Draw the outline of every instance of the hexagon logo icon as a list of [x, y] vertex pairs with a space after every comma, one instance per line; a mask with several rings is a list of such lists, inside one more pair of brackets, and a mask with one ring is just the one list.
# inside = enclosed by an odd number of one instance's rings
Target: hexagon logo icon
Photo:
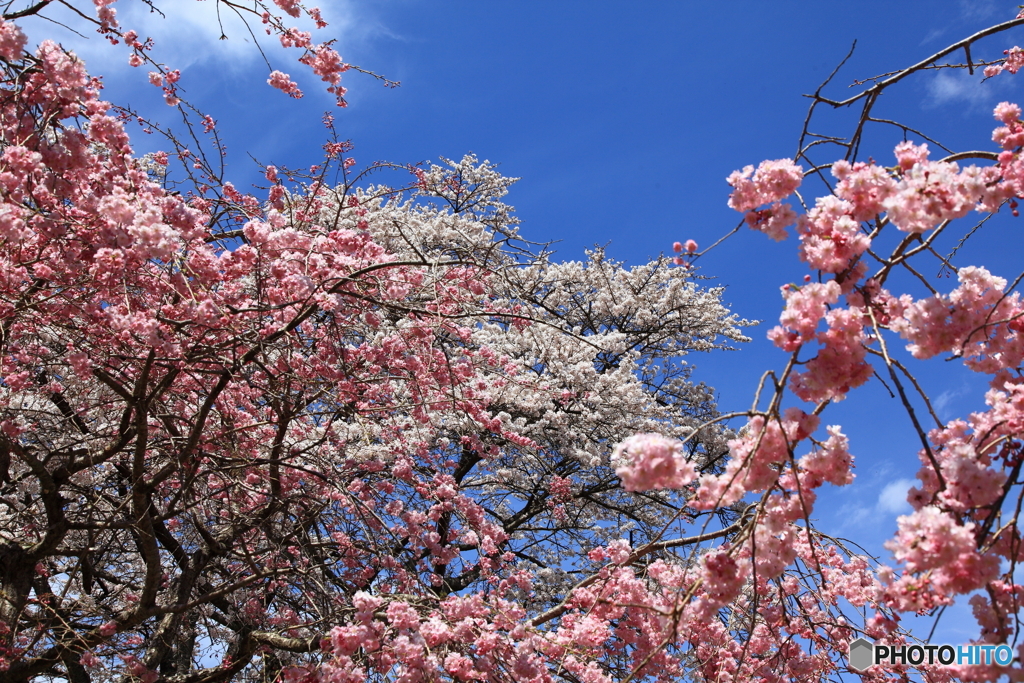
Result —
[[860, 637], [850, 643], [848, 660], [850, 668], [857, 671], [864, 671], [874, 664], [874, 644], [863, 637]]

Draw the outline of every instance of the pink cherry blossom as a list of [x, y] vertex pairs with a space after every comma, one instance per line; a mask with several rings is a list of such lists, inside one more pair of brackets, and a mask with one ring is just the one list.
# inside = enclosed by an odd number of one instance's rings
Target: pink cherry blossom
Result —
[[617, 463], [615, 472], [622, 480], [624, 488], [628, 491], [641, 491], [668, 488], [681, 488], [692, 481], [696, 476], [694, 465], [686, 459], [679, 442], [657, 434], [639, 434], [628, 438], [616, 447], [612, 455], [613, 463]]
[[800, 186], [804, 174], [801, 168], [788, 159], [773, 161], [765, 161], [760, 164], [755, 172], [754, 166], [747, 166], [741, 171], [734, 171], [726, 180], [734, 189], [728, 205], [738, 211], [746, 213], [761, 205], [775, 203], [790, 195]]
[[0, 19], [0, 56], [4, 59], [12, 61], [19, 58], [27, 42], [27, 38], [18, 26], [12, 22]]
[[270, 75], [267, 82], [274, 87], [294, 98], [301, 98], [303, 93], [295, 82], [291, 80], [289, 75], [278, 71], [273, 71]]
[[[784, 200], [801, 186], [804, 171], [791, 160], [769, 161], [730, 174], [731, 204], [751, 227], [780, 240], [795, 223], [804, 267], [783, 290], [784, 310], [769, 337], [787, 358], [725, 426], [708, 387], [693, 384], [677, 356], [747, 339], [715, 289], [702, 289], [667, 257], [627, 269], [598, 249], [584, 262], [560, 263], [513, 248], [517, 225], [503, 199], [513, 181], [474, 157], [417, 167], [394, 187], [353, 185], [351, 144], [329, 139], [323, 164], [304, 171], [265, 166], [266, 194], [253, 195], [207, 171], [199, 138], [137, 159], [127, 130], [79, 59], [47, 40], [29, 57], [19, 28], [0, 22], [4, 145], [0, 154], [1, 481], [9, 535], [0, 605], [0, 666], [12, 680], [74, 673], [69, 651], [98, 674], [156, 682], [166, 674], [157, 633], [179, 650], [205, 649], [174, 676], [211, 681], [276, 677], [289, 683], [438, 680], [603, 683], [624, 679], [734, 681], [826, 680], [842, 676], [848, 643], [860, 634], [890, 644], [908, 642], [899, 612], [927, 612], [967, 596], [985, 643], [1015, 639], [1024, 589], [1013, 574], [1024, 544], [1016, 522], [1024, 415], [1024, 309], [1014, 281], [943, 256], [956, 284], [913, 269], [957, 219], [1024, 198], [1024, 131], [1016, 104], [997, 105], [994, 147], [977, 167], [930, 160], [925, 144], [900, 142], [893, 165], [824, 159], [836, 179], [802, 216]], [[880, 566], [814, 527], [824, 487], [851, 484], [858, 438], [820, 417], [876, 373], [912, 407], [919, 481], [907, 496], [915, 512], [892, 521], [895, 568]], [[940, 354], [988, 377], [984, 408], [941, 423], [911, 375], [913, 364]], [[333, 49], [278, 15], [324, 21], [294, 0], [257, 3], [262, 22], [343, 104], [345, 64]], [[168, 103], [181, 104], [183, 74], [158, 62], [135, 32], [122, 35]], [[197, 174], [180, 195], [156, 181], [175, 158]], [[952, 673], [977, 679], [1020, 678], [1018, 663], [1008, 668], [965, 667]], [[101, 30], [117, 39], [112, 0], [95, 0]], [[923, 668], [866, 673], [946, 680], [951, 671]], [[181, 106], [195, 132], [217, 133], [213, 119]], [[268, 82], [296, 98], [302, 93], [289, 75], [274, 70]], [[1017, 47], [991, 72], [1016, 72], [1023, 58]], [[698, 245], [675, 242], [675, 263], [686, 264]]]
[[854, 205], [846, 201], [831, 196], [819, 199], [804, 221], [798, 223], [798, 232], [800, 236], [800, 257], [812, 267], [825, 272], [838, 273], [848, 268], [870, 245], [870, 239], [862, 231], [859, 223], [854, 216]]
[[787, 236], [786, 229], [797, 221], [797, 215], [789, 204], [781, 203], [775, 203], [765, 209], [747, 212], [744, 218], [745, 222], [753, 229], [761, 231], [776, 241], [783, 241]]

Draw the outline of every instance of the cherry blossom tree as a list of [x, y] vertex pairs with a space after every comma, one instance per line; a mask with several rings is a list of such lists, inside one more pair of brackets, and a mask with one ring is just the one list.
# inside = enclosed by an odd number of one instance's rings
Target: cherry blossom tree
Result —
[[[978, 622], [977, 643], [1015, 645], [1015, 659], [1003, 667], [990, 660], [965, 665], [877, 666], [860, 675], [867, 680], [905, 679], [914, 671], [921, 680], [1021, 680], [1024, 651], [1019, 636], [1022, 587], [1019, 583], [1021, 486], [1022, 304], [1017, 289], [1024, 275], [1002, 278], [982, 266], [962, 263], [958, 252], [976, 231], [1012, 228], [985, 223], [1002, 209], [1017, 217], [1024, 132], [1019, 105], [1004, 102], [995, 107], [991, 150], [951, 150], [921, 131], [878, 113], [883, 94], [909, 76], [933, 69], [962, 69], [979, 78], [1008, 78], [1024, 64], [1019, 46], [1005, 51], [1000, 58], [976, 61], [971, 54], [985, 39], [1024, 23], [1024, 15], [974, 34], [909, 67], [862, 81], [858, 93], [840, 100], [823, 95], [838, 70], [815, 92], [795, 157], [752, 165], [729, 176], [731, 207], [744, 214], [743, 224], [781, 241], [795, 229], [799, 257], [810, 269], [803, 283], [782, 286], [785, 310], [768, 336], [790, 358], [782, 370], [765, 374], [740, 436], [730, 442], [725, 472], [700, 475], [690, 506], [703, 510], [746, 501], [752, 505], [738, 535], [704, 560], [706, 591], [744, 616], [730, 623], [731, 611], [718, 611], [721, 636], [694, 668], [704, 680], [822, 679], [847, 670], [843, 654], [857, 636], [890, 646], [918, 642], [928, 636], [899, 628], [899, 614], [937, 614], [963, 595]], [[820, 429], [826, 409], [875, 376], [899, 399], [920, 442], [918, 484], [907, 496], [914, 513], [900, 517], [895, 535], [886, 545], [895, 561], [893, 568], [847, 551], [812, 527], [816, 489], [826, 482], [840, 486], [852, 482], [849, 442], [837, 425]], [[949, 422], [939, 418], [920, 382], [918, 363], [938, 357], [958, 362], [988, 378], [987, 409]], [[676, 485], [680, 470], [664, 467], [666, 445], [656, 440], [635, 445], [641, 488]], [[853, 130], [847, 135], [812, 134], [822, 109], [854, 109]], [[890, 163], [863, 160], [870, 130], [876, 141], [889, 130], [899, 137]], [[811, 202], [798, 193], [799, 209], [786, 202], [809, 177], [823, 194]], [[682, 614], [707, 598], [690, 588]], [[702, 623], [674, 625], [674, 634], [703, 632]], [[864, 615], [855, 621], [836, 611], [849, 604]], [[927, 275], [938, 268], [939, 276], [956, 274], [955, 287]], [[728, 571], [713, 573], [711, 557], [728, 565]], [[689, 243], [679, 262], [689, 262], [696, 250]], [[960, 227], [970, 214], [981, 216]]]
[[[1020, 283], [957, 260], [957, 242], [1024, 197], [1021, 108], [1008, 102], [996, 107], [992, 150], [958, 152], [876, 112], [886, 91], [925, 69], [964, 68], [982, 78], [1010, 78], [1024, 63], [1020, 48], [978, 62], [984, 40], [1024, 23], [1021, 17], [966, 38], [914, 65], [867, 81], [844, 101], [816, 92], [796, 155], [732, 173], [730, 204], [750, 227], [782, 240], [795, 230], [807, 277], [783, 288], [785, 311], [769, 335], [789, 361], [761, 378], [752, 408], [725, 415], [679, 357], [743, 341], [742, 325], [689, 270], [703, 253], [692, 239], [675, 245], [677, 255], [628, 269], [597, 249], [583, 262], [561, 263], [521, 238], [505, 196], [512, 181], [472, 156], [431, 166], [376, 166], [359, 173], [327, 117], [327, 159], [310, 170], [265, 167], [265, 197], [242, 193], [223, 177], [216, 140], [208, 156], [167, 128], [169, 151], [136, 158], [123, 124], [140, 116], [100, 100], [101, 85], [74, 56], [48, 40], [31, 50], [17, 21], [64, 3], [41, 1], [5, 11], [1, 30], [0, 215], [0, 671], [3, 680], [282, 681], [670, 681], [824, 680], [848, 674], [847, 647], [858, 635], [887, 644], [914, 642], [900, 615], [934, 613], [964, 595], [979, 623], [979, 643], [1018, 643], [1022, 416]], [[892, 568], [815, 529], [812, 515], [821, 487], [849, 485], [856, 441], [822, 420], [828, 408], [877, 375], [899, 398], [920, 441], [920, 481], [890, 543]], [[218, 3], [261, 23], [342, 101], [344, 64], [333, 48], [290, 24], [302, 14], [322, 29], [321, 15], [290, 0]], [[916, 375], [916, 363], [949, 356], [989, 378], [988, 409], [951, 422], [939, 420]], [[142, 65], [168, 104], [186, 113], [186, 139], [216, 134], [216, 124], [180, 99], [178, 71], [155, 60], [150, 41], [118, 23], [113, 1], [95, 0], [95, 27]], [[1011, 665], [875, 667], [859, 675], [866, 680], [1023, 679], [1020, 649]], [[857, 108], [852, 133], [812, 136], [810, 122], [828, 108]], [[862, 159], [874, 128], [897, 132], [891, 166]], [[301, 92], [288, 74], [268, 66], [269, 84], [297, 98]], [[958, 277], [955, 288], [926, 277], [930, 260]], [[165, 184], [175, 159], [185, 180], [172, 193]], [[957, 230], [971, 212], [981, 212], [981, 224]], [[401, 174], [402, 182], [380, 184], [385, 171]]]
[[[5, 14], [1, 24], [0, 322], [0, 679], [157, 681], [439, 679], [625, 676], [638, 659], [656, 655], [658, 671], [683, 671], [675, 652], [659, 653], [663, 618], [650, 608], [651, 590], [629, 567], [699, 543], [678, 533], [703, 516], [730, 533], [743, 513], [738, 505], [702, 511], [686, 506], [686, 485], [699, 473], [720, 472], [731, 434], [720, 423], [711, 388], [693, 382], [681, 356], [743, 341], [743, 325], [722, 306], [722, 289], [705, 288], [666, 257], [629, 269], [597, 249], [583, 262], [559, 262], [519, 237], [511, 209], [501, 201], [512, 181], [475, 157], [405, 170], [405, 184], [370, 185], [345, 156], [349, 144], [330, 138], [324, 163], [306, 171], [265, 167], [266, 197], [243, 194], [168, 130], [172, 153], [135, 157], [124, 124], [139, 116], [101, 100], [101, 85], [75, 56], [47, 39], [32, 51], [16, 20], [48, 9], [45, 0]], [[97, 30], [157, 67], [151, 78], [166, 100], [213, 133], [214, 125], [179, 99], [177, 72], [153, 62], [148, 41], [117, 23], [113, 2], [95, 2]], [[260, 19], [341, 97], [334, 53], [301, 37], [267, 4]], [[633, 590], [645, 602], [627, 619], [626, 594], [591, 598], [599, 609], [581, 619], [582, 596], [612, 575], [618, 592]], [[658, 560], [650, 571], [666, 576], [663, 600], [673, 600], [684, 573], [704, 566]], [[192, 186], [165, 187], [168, 164], [176, 157]], [[661, 465], [633, 462], [652, 440], [665, 448]], [[668, 468], [671, 488], [643, 490]], [[277, 1], [289, 17], [306, 11], [295, 2]], [[632, 432], [650, 435], [615, 449]], [[606, 647], [611, 627], [620, 646]], [[327, 184], [335, 168], [345, 182]]]

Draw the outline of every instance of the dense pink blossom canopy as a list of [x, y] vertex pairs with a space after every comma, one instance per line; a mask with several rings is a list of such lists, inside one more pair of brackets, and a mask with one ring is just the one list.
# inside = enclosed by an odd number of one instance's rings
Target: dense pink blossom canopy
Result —
[[[679, 357], [744, 341], [744, 325], [722, 305], [722, 288], [701, 288], [688, 267], [701, 257], [693, 239], [672, 245], [677, 256], [627, 268], [596, 249], [582, 262], [558, 263], [521, 240], [505, 196], [514, 181], [472, 155], [430, 166], [374, 165], [361, 174], [327, 115], [324, 163], [308, 170], [262, 167], [266, 196], [243, 193], [172, 133], [168, 151], [137, 158], [124, 125], [140, 116], [101, 100], [102, 85], [75, 55], [46, 39], [32, 48], [12, 15], [0, 23], [0, 666], [4, 681], [140, 679], [143, 683], [437, 681], [824, 681], [849, 672], [846, 649], [857, 636], [896, 646], [911, 641], [900, 614], [931, 612], [968, 595], [983, 644], [1014, 642], [1024, 590], [1017, 577], [1024, 433], [1024, 309], [1016, 285], [979, 265], [955, 266], [956, 280], [933, 285], [913, 265], [933, 255], [935, 241], [966, 215], [995, 213], [1024, 196], [1024, 122], [1015, 103], [996, 106], [992, 150], [935, 160], [926, 142], [894, 144], [891, 165], [859, 161], [852, 141], [844, 158], [812, 166], [808, 143], [796, 158], [767, 161], [730, 174], [730, 205], [748, 226], [780, 242], [794, 230], [806, 279], [782, 286], [783, 312], [767, 336], [789, 358], [783, 370], [762, 376], [752, 408], [727, 416]], [[814, 509], [823, 486], [848, 486], [855, 478], [850, 436], [823, 419], [827, 408], [877, 376], [892, 384], [921, 439], [919, 484], [888, 545], [896, 566], [885, 566], [814, 528]], [[326, 26], [319, 12], [293, 0], [255, 1], [253, 16], [344, 104], [341, 56], [291, 20]], [[939, 421], [907, 365], [940, 355], [989, 377], [985, 408], [963, 419]], [[119, 25], [114, 0], [94, 0], [95, 24], [111, 41], [128, 47], [130, 66], [150, 65], [149, 82], [187, 117], [192, 142], [218, 125], [182, 102], [181, 73], [154, 60], [147, 40]], [[1024, 679], [1021, 643], [1014, 662], [949, 668], [929, 664], [872, 669], [864, 679]], [[303, 94], [290, 74], [270, 69], [267, 83], [297, 99]], [[984, 73], [1016, 73], [1024, 59], [1015, 47]], [[803, 198], [811, 168], [827, 180], [821, 198]], [[926, 296], [901, 287], [903, 269], [925, 284]], [[863, 122], [883, 87], [865, 91]], [[401, 172], [397, 187], [381, 184], [386, 170]]]

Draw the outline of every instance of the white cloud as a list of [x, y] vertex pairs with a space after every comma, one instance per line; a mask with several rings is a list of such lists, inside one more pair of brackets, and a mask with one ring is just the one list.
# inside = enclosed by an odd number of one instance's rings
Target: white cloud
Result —
[[[987, 21], [997, 13], [997, 6], [995, 0], [959, 0], [961, 16], [965, 19], [970, 20]], [[1013, 17], [1007, 16], [1006, 20]]]
[[926, 109], [951, 104], [962, 104], [973, 110], [991, 108], [995, 103], [997, 92], [1007, 80], [991, 79], [983, 82], [982, 70], [977, 68], [972, 76], [966, 69], [943, 69], [935, 73], [926, 83], [927, 94], [923, 104]]
[[962, 71], [939, 71], [928, 85], [929, 94], [935, 106], [952, 102], [963, 101], [971, 103], [980, 103], [987, 94], [980, 82], [980, 78], [972, 77], [969, 73]]
[[950, 409], [957, 398], [967, 393], [967, 387], [962, 387], [953, 391], [952, 389], [944, 391], [932, 400], [932, 405], [936, 413], [941, 420], [946, 421], [950, 420]]
[[839, 511], [837, 517], [841, 520], [840, 525], [841, 530], [861, 528], [869, 519], [873, 513], [871, 508], [860, 505], [844, 505]]
[[900, 479], [891, 482], [884, 487], [878, 497], [876, 508], [879, 512], [891, 514], [899, 514], [909, 512], [912, 508], [906, 500], [908, 490], [917, 484], [916, 480], [906, 479]]
[[[960, 20], [967, 22], [989, 22], [1001, 12], [1005, 15], [1002, 19], [1009, 19], [1013, 16], [1007, 11], [1005, 5], [997, 6], [996, 0], [958, 0]], [[921, 46], [934, 42], [948, 34], [951, 24], [957, 31], [961, 30], [954, 25], [944, 21], [940, 26], [930, 29], [920, 43]]]
[[942, 27], [933, 29], [927, 33], [920, 43], [921, 47], [925, 45], [936, 40], [946, 34], [946, 28]]

